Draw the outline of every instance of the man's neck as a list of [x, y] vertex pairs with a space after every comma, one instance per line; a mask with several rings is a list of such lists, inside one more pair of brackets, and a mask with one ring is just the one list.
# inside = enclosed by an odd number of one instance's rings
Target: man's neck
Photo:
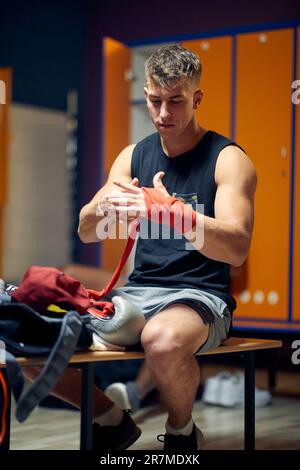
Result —
[[162, 138], [161, 136], [161, 144], [165, 154], [169, 157], [173, 158], [191, 150], [198, 144], [204, 135], [207, 132], [205, 128], [200, 127], [198, 123], [196, 123], [189, 129], [187, 129], [184, 135], [178, 137], [178, 138], [174, 139], [174, 137], [170, 137], [170, 139]]

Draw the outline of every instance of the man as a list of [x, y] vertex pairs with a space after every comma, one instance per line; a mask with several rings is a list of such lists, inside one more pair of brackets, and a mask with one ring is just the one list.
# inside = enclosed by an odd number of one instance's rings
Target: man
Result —
[[[218, 346], [227, 337], [235, 304], [230, 294], [230, 265], [240, 266], [247, 257], [253, 226], [253, 203], [256, 186], [256, 175], [254, 167], [242, 149], [229, 139], [201, 127], [196, 120], [195, 111], [201, 102], [202, 92], [199, 87], [201, 68], [200, 60], [193, 52], [178, 45], [160, 47], [145, 63], [145, 96], [149, 113], [157, 132], [137, 144], [126, 147], [115, 160], [106, 183], [88, 204], [81, 209], [78, 233], [84, 243], [97, 241], [102, 237], [99, 222], [106, 220], [103, 207], [108, 204], [113, 207], [117, 222], [121, 219], [140, 223], [140, 236], [137, 243], [134, 269], [124, 287], [113, 291], [140, 305], [148, 321], [141, 334], [141, 340], [149, 370], [167, 408], [168, 414], [164, 444], [166, 450], [196, 450], [200, 447], [202, 434], [192, 421], [192, 409], [200, 379], [198, 366], [194, 356], [196, 352], [208, 350]], [[163, 219], [162, 232], [156, 237], [145, 236], [144, 223], [160, 224]], [[151, 210], [156, 205], [162, 207], [164, 216], [169, 209], [169, 219], [160, 217]], [[204, 211], [195, 210], [199, 204], [203, 204]], [[164, 237], [164, 228], [169, 230], [169, 237]], [[188, 206], [180, 201], [193, 204]]]

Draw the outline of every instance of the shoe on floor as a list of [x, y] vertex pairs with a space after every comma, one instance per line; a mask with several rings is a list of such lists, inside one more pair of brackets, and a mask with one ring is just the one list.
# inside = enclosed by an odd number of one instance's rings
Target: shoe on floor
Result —
[[[242, 408], [244, 407], [244, 393], [245, 385], [244, 374], [239, 372], [231, 376], [230, 380], [224, 381], [220, 384], [220, 390], [219, 405], [227, 407]], [[272, 399], [271, 393], [267, 390], [262, 390], [256, 387], [255, 388], [255, 407], [258, 408], [266, 406], [270, 404]]]
[[168, 433], [158, 435], [157, 438], [159, 442], [164, 442], [164, 450], [171, 452], [179, 451], [182, 452], [189, 452], [187, 451], [196, 452], [202, 448], [205, 440], [202, 432], [194, 423], [192, 432], [189, 436], [168, 434]]
[[204, 386], [202, 397], [202, 401], [207, 404], [214, 405], [219, 405], [221, 390], [224, 382], [229, 380], [232, 378], [232, 374], [227, 371], [222, 371], [214, 376], [213, 376], [206, 379]]
[[[203, 402], [207, 404], [236, 408], [244, 408], [244, 374], [240, 372], [234, 374], [224, 371], [206, 380], [202, 397]], [[267, 390], [262, 390], [255, 387], [255, 405], [257, 408], [266, 406], [270, 404], [272, 399], [271, 393]]]
[[101, 426], [95, 422], [93, 425], [93, 450], [101, 452], [106, 451], [120, 450], [124, 450], [131, 446], [139, 437], [141, 434], [141, 430], [132, 419], [128, 411], [124, 409], [123, 414], [124, 414], [121, 423], [117, 426]]
[[124, 410], [127, 409], [132, 411], [136, 411], [140, 406], [141, 402], [141, 398], [139, 392], [137, 384], [134, 382], [128, 382], [125, 384], [120, 382], [116, 382], [108, 386], [103, 392], [120, 408]]

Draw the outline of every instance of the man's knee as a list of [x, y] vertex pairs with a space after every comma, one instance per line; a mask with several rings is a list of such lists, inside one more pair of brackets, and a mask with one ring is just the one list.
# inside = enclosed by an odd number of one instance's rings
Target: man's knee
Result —
[[185, 360], [193, 355], [192, 349], [186, 336], [180, 330], [164, 325], [163, 329], [160, 325], [154, 325], [147, 327], [147, 324], [141, 335], [141, 342], [148, 360], [158, 361], [157, 364], [164, 360], [169, 361], [171, 357], [173, 361], [184, 359]]

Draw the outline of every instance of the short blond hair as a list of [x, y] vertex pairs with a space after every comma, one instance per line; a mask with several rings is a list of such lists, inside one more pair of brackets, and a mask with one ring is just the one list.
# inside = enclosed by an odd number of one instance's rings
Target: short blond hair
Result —
[[145, 62], [145, 78], [147, 83], [152, 80], [159, 85], [165, 87], [170, 87], [186, 78], [192, 81], [199, 82], [201, 76], [202, 66], [199, 57], [194, 52], [179, 45], [175, 44], [173, 45], [163, 46], [153, 53], [150, 56]]

